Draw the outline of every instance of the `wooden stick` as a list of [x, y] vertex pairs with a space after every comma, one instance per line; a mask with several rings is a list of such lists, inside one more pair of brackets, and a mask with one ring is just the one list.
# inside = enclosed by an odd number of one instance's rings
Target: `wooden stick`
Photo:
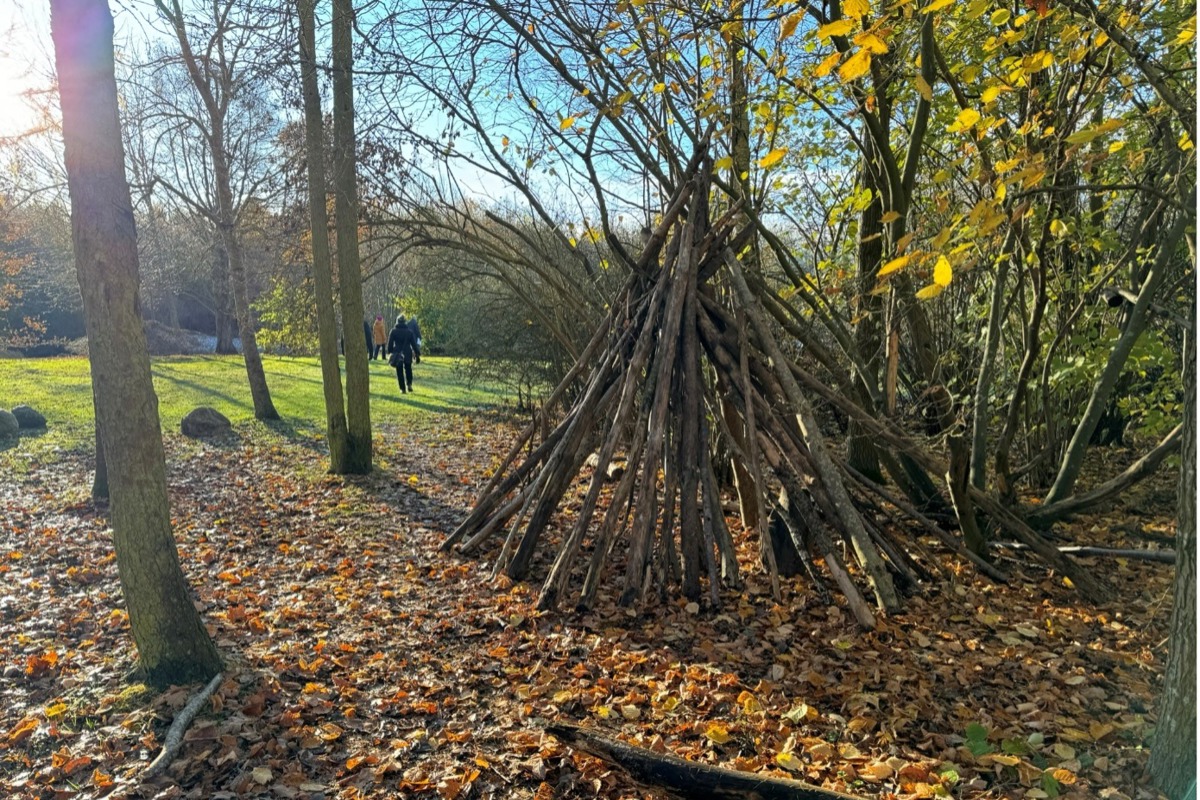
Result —
[[909, 518], [918, 523], [945, 545], [961, 557], [971, 561], [983, 573], [997, 582], [1008, 583], [1008, 575], [978, 555], [970, 552], [961, 542], [916, 509], [904, 499], [892, 494], [843, 462], [842, 467], [850, 477], [856, 481], [862, 488], [873, 493], [905, 514]]
[[665, 790], [673, 796], [701, 800], [856, 800], [853, 796], [796, 781], [755, 773], [744, 772], [688, 761], [673, 755], [657, 753], [625, 743], [594, 730], [566, 723], [546, 725], [546, 731], [575, 749], [619, 767], [640, 783]]
[[[1110, 548], [1090, 546], [1061, 546], [1056, 549], [1061, 553], [1076, 557], [1093, 557], [1126, 558], [1173, 565], [1176, 561], [1176, 551], [1168, 549], [1164, 550]], [[1027, 544], [1011, 542], [994, 542], [989, 545], [997, 549], [1018, 550], [1030, 550]]]
[[182, 746], [184, 733], [190, 724], [198, 714], [202, 706], [212, 695], [220, 685], [224, 677], [223, 673], [217, 673], [199, 693], [192, 697], [175, 718], [167, 732], [162, 751], [147, 767], [142, 774], [140, 781], [145, 782], [154, 779], [166, 769], [175, 758]]

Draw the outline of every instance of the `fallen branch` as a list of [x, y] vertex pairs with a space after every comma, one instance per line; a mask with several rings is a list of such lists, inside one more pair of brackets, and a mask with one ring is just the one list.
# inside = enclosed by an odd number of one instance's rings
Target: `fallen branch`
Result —
[[1167, 456], [1178, 451], [1181, 439], [1182, 425], [1177, 425], [1157, 446], [1120, 474], [1085, 493], [1066, 498], [1060, 501], [1039, 507], [1027, 515], [1028, 522], [1041, 526], [1086, 511], [1114, 499], [1131, 486], [1153, 473]]
[[164, 771], [174, 759], [182, 745], [184, 733], [204, 704], [216, 690], [223, 680], [223, 673], [217, 673], [205, 687], [186, 704], [176, 717], [167, 732], [162, 751], [146, 768], [141, 777], [142, 782], [152, 780]]
[[630, 745], [596, 731], [565, 723], [546, 725], [546, 731], [575, 749], [619, 767], [641, 784], [662, 790], [673, 796], [698, 800], [856, 800], [853, 796], [796, 781], [690, 762], [673, 755], [661, 754]]
[[[1168, 564], [1174, 564], [1176, 560], [1176, 554], [1174, 550], [1127, 549], [1086, 546], [1062, 546], [1057, 548], [1060, 553], [1076, 557], [1095, 557], [1126, 558]], [[1029, 550], [1028, 546], [1022, 543], [1008, 542], [994, 542], [990, 545], [996, 548], [1014, 550]]]

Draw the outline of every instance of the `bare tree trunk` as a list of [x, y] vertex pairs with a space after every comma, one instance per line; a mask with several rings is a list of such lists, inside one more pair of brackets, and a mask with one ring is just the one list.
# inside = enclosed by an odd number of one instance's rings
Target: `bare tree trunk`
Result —
[[1195, 334], [1193, 329], [1185, 338], [1184, 355], [1184, 389], [1185, 395], [1181, 470], [1178, 486], [1178, 509], [1176, 539], [1176, 568], [1168, 659], [1158, 716], [1158, 723], [1148, 768], [1156, 784], [1169, 798], [1183, 798], [1191, 787], [1193, 798], [1196, 778], [1196, 536], [1196, 377]]
[[244, 361], [256, 419], [263, 420], [276, 420], [280, 417], [272, 402], [256, 338], [255, 326], [249, 303], [247, 282], [242, 248], [236, 231], [228, 165], [223, 153], [214, 148], [215, 178], [217, 185], [221, 219], [218, 224], [229, 260], [229, 275]]
[[106, 0], [51, 0], [51, 28], [55, 45], [71, 212], [72, 238], [88, 336], [94, 394], [112, 494], [112, 524], [120, 579], [141, 667], [149, 681], [158, 685], [209, 679], [221, 669], [219, 655], [196, 610], [180, 564], [170, 524], [163, 446], [138, 295], [138, 261], [131, 200], [125, 173], [113, 59], [113, 21]]
[[[751, 155], [745, 66], [741, 60], [747, 56], [739, 43], [730, 47], [731, 87], [731, 183], [736, 193], [735, 199], [741, 201], [745, 209], [751, 208], [753, 196], [750, 178]], [[737, 453], [749, 453], [746, 423], [726, 400], [721, 405], [727, 429], [737, 449], [731, 459], [743, 528], [748, 531], [759, 530], [761, 521], [759, 505], [760, 489], [754, 479], [752, 470]], [[749, 249], [747, 267], [756, 272], [759, 262], [757, 236]]]
[[325, 188], [323, 122], [315, 59], [315, 0], [297, 0], [299, 23], [299, 43], [305, 123], [305, 138], [308, 167], [308, 194], [314, 283], [323, 389], [327, 421], [327, 435], [330, 457], [330, 473], [341, 474], [347, 471], [348, 432], [343, 397], [337, 342], [336, 312], [334, 307]]
[[[183, 62], [205, 108], [210, 126], [207, 143], [212, 161], [213, 181], [217, 203], [214, 221], [228, 261], [228, 273], [243, 355], [256, 418], [260, 420], [275, 420], [280, 418], [273, 405], [257, 345], [254, 322], [250, 310], [243, 252], [236, 228], [237, 215], [233, 198], [225, 125], [231, 93], [232, 76], [222, 72], [214, 72], [209, 64], [202, 70], [188, 38], [183, 15], [178, 0], [174, 0], [168, 15], [178, 41]], [[223, 80], [226, 84], [218, 100], [209, 80]]]
[[[856, 316], [860, 319], [854, 330], [855, 343], [860, 354], [863, 371], [857, 376], [862, 399], [868, 407], [878, 411], [876, 400], [878, 395], [879, 371], [883, 349], [882, 301], [879, 295], [873, 291], [878, 280], [877, 275], [883, 259], [883, 200], [878, 172], [883, 166], [877, 164], [874, 143], [869, 135], [864, 135], [860, 182], [864, 189], [871, 192], [872, 200], [861, 213], [859, 221], [856, 290]], [[877, 483], [883, 481], [878, 456], [872, 439], [853, 419], [849, 424], [849, 438], [847, 444], [847, 459], [850, 466]]]
[[[1003, 312], [1005, 284], [1012, 256], [1004, 255], [1001, 259], [995, 276], [979, 373], [977, 379], [973, 404], [969, 478], [972, 485], [981, 490], [985, 488], [986, 480], [987, 433], [990, 425], [990, 410], [989, 403], [995, 372], [995, 362], [1001, 338], [1001, 317]], [[1006, 253], [1015, 245], [1015, 226], [1004, 249]]]
[[352, 71], [353, 65], [351, 34], [354, 15], [353, 0], [333, 0], [332, 15], [333, 40], [332, 55], [333, 60], [335, 205], [338, 275], [345, 344], [348, 439], [346, 473], [368, 474], [372, 466], [371, 424], [369, 402], [369, 367], [365, 340], [356, 335], [359, 322], [365, 318], [362, 297], [362, 282], [358, 243], [358, 198], [356, 182], [356, 143]]

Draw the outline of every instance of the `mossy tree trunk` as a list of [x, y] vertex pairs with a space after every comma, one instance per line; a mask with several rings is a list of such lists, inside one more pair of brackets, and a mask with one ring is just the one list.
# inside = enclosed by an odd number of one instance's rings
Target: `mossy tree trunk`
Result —
[[142, 669], [148, 681], [158, 685], [209, 679], [221, 669], [218, 653], [192, 602], [170, 526], [163, 447], [138, 296], [138, 260], [132, 208], [127, 180], [118, 114], [113, 51], [113, 21], [106, 0], [51, 0], [51, 29], [55, 45], [71, 212], [72, 238], [88, 337], [94, 394], [111, 494], [111, 515], [120, 580]]

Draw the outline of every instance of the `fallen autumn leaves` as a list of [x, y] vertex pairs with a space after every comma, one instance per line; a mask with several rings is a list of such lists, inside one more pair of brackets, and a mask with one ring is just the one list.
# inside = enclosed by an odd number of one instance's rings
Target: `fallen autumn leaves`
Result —
[[[573, 753], [539, 727], [551, 721], [583, 722], [655, 751], [752, 772], [771, 772], [867, 797], [1154, 797], [1138, 784], [1163, 655], [1170, 569], [1148, 563], [1108, 562], [1121, 598], [1108, 608], [1088, 608], [1039, 566], [1008, 560], [1020, 580], [1005, 588], [982, 581], [971, 567], [948, 562], [959, 578], [908, 600], [905, 613], [883, 621], [877, 633], [861, 634], [843, 610], [820, 603], [799, 580], [785, 582], [784, 604], [774, 604], [739, 535], [749, 588], [715, 612], [692, 605], [657, 605], [631, 617], [604, 595], [593, 613], [549, 615], [534, 610], [536, 584], [488, 583], [481, 563], [439, 553], [440, 540], [456, 525], [512, 431], [501, 422], [442, 418], [424, 427], [388, 432], [378, 444], [382, 468], [365, 480], [326, 477], [316, 442], [265, 434], [222, 448], [170, 440], [171, 498], [184, 566], [197, 590], [203, 614], [228, 660], [226, 679], [192, 727], [166, 776], [141, 787], [136, 778], [161, 747], [166, 728], [195, 686], [153, 696], [125, 683], [133, 658], [105, 522], [85, 502], [87, 463], [78, 455], [39, 465], [0, 488], [0, 795], [19, 797], [481, 797], [636, 797], [647, 792], [599, 761]], [[1087, 535], [1104, 545], [1124, 543], [1107, 527]]]

